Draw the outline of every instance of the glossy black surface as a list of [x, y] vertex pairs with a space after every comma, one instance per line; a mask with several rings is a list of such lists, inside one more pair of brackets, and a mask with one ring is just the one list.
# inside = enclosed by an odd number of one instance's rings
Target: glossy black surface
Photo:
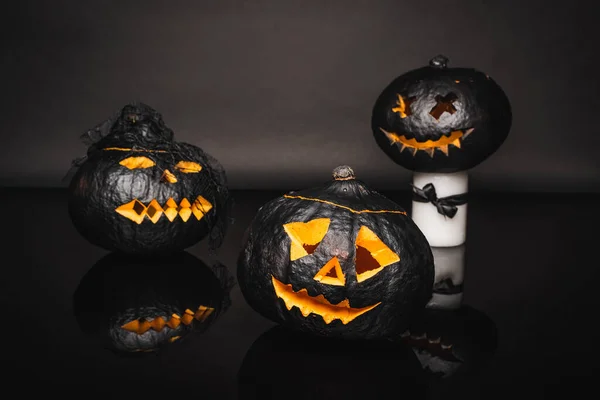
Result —
[[[230, 292], [231, 304], [212, 325], [159, 353], [123, 358], [100, 346], [81, 331], [74, 316], [73, 295], [83, 277], [108, 252], [89, 244], [77, 233], [68, 218], [65, 189], [1, 189], [3, 241], [2, 278], [3, 348], [3, 383], [25, 393], [32, 391], [58, 395], [100, 393], [116, 398], [164, 395], [221, 399], [253, 398], [252, 382], [274, 382], [273, 388], [263, 386], [259, 389], [282, 399], [292, 398], [291, 393], [312, 393], [314, 399], [328, 392], [327, 398], [353, 398], [351, 394], [377, 399], [375, 388], [397, 391], [381, 398], [400, 398], [410, 390], [412, 398], [506, 398], [496, 387], [530, 398], [544, 398], [554, 390], [545, 384], [556, 383], [577, 383], [597, 374], [598, 352], [596, 322], [599, 302], [595, 292], [600, 272], [597, 255], [600, 195], [538, 194], [472, 194], [469, 206], [463, 303], [492, 321], [497, 333], [497, 348], [490, 350], [490, 341], [481, 345], [487, 352], [469, 369], [453, 379], [421, 387], [414, 383], [428, 380], [414, 354], [399, 344], [395, 348], [357, 345], [326, 345], [283, 333], [267, 334], [275, 325], [249, 309], [236, 285]], [[261, 204], [281, 194], [277, 192], [234, 192], [236, 221], [215, 258], [233, 272], [244, 231]], [[205, 242], [188, 250], [208, 264], [213, 264]], [[384, 193], [409, 210], [410, 192]], [[249, 353], [253, 368], [241, 368]], [[248, 382], [249, 372], [251, 385], [238, 390], [238, 381]], [[317, 349], [322, 346], [314, 359], [306, 349]], [[373, 385], [373, 395], [369, 397], [369, 385]]]

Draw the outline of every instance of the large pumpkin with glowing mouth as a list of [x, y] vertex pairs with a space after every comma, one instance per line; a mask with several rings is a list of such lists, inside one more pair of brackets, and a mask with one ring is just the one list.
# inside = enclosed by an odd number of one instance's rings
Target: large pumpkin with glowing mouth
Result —
[[434, 277], [433, 256], [427, 240], [412, 220], [401, 207], [356, 179], [350, 167], [343, 166], [334, 169], [332, 181], [322, 187], [292, 192], [274, 200], [261, 207], [247, 231], [245, 242], [238, 263], [238, 280], [242, 293], [251, 307], [265, 317], [290, 328], [318, 335], [351, 339], [375, 339], [391, 337], [404, 331], [413, 315], [420, 312], [431, 297]]
[[508, 136], [512, 121], [511, 107], [507, 97], [499, 85], [486, 74], [471, 68], [451, 68], [447, 66], [448, 59], [442, 55], [431, 59], [429, 66], [410, 71], [393, 80], [383, 91], [377, 99], [372, 112], [372, 130], [377, 143], [394, 162], [412, 171], [449, 173], [473, 168], [487, 158], [499, 148]]
[[226, 230], [229, 199], [225, 173], [221, 165], [212, 157], [196, 146], [174, 141], [172, 131], [164, 124], [161, 115], [147, 105], [134, 103], [125, 106], [117, 117], [108, 124], [107, 132], [90, 146], [86, 160], [81, 164], [72, 179], [69, 189], [69, 212], [75, 227], [83, 237], [92, 243], [109, 250], [131, 253], [156, 253], [178, 251], [191, 246], [210, 235], [212, 248], [218, 247]]
[[204, 333], [227, 309], [230, 303], [229, 292], [232, 283], [225, 267], [219, 264], [211, 267], [187, 252], [183, 252], [165, 256], [147, 258], [119, 253], [110, 253], [97, 262], [82, 279], [73, 295], [73, 307], [76, 319], [83, 333], [95, 343], [120, 354], [129, 354], [133, 355], [156, 352], [164, 349], [172, 343], [180, 343], [192, 333]]

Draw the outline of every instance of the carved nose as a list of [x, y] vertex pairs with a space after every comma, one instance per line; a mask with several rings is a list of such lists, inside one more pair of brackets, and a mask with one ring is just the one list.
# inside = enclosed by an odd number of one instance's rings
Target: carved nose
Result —
[[166, 183], [176, 183], [177, 181], [177, 179], [174, 174], [169, 171], [170, 170], [165, 169], [161, 177], [161, 182]]
[[313, 278], [314, 279], [325, 284], [340, 286], [345, 286], [345, 278], [339, 262], [338, 258], [334, 256], [333, 258], [328, 261], [325, 265]]

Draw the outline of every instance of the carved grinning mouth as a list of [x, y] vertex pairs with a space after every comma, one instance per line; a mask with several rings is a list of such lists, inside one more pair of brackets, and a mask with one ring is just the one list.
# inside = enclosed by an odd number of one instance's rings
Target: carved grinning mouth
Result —
[[306, 289], [302, 289], [298, 291], [294, 291], [291, 284], [284, 284], [272, 276], [272, 281], [277, 297], [283, 300], [287, 309], [290, 310], [294, 307], [298, 308], [304, 317], [306, 317], [311, 314], [315, 314], [321, 316], [326, 324], [330, 324], [334, 320], [339, 319], [344, 325], [347, 324], [359, 316], [377, 307], [381, 302], [362, 308], [354, 308], [350, 307], [349, 300], [346, 299], [337, 304], [332, 304], [321, 294], [317, 296], [313, 297], [309, 295]]
[[174, 314], [167, 320], [163, 317], [158, 317], [151, 320], [140, 318], [129, 322], [121, 326], [122, 329], [141, 335], [151, 329], [158, 332], [162, 331], [166, 327], [173, 329], [175, 329], [182, 324], [185, 325], [190, 325], [195, 320], [203, 322], [214, 312], [214, 308], [200, 305], [195, 313], [189, 309], [186, 309], [182, 316]]
[[428, 140], [423, 142], [419, 142], [414, 138], [408, 138], [404, 135], [400, 135], [396, 133], [387, 131], [380, 127], [380, 129], [386, 136], [390, 142], [390, 145], [395, 145], [399, 147], [401, 152], [407, 149], [412, 152], [413, 157], [420, 150], [425, 151], [429, 156], [433, 158], [436, 148], [447, 156], [449, 155], [449, 146], [453, 146], [461, 148], [461, 142], [469, 136], [473, 132], [474, 128], [456, 130], [451, 132], [437, 140]]
[[402, 341], [409, 345], [422, 351], [425, 351], [432, 355], [451, 361], [461, 361], [453, 354], [453, 344], [446, 343], [440, 336], [434, 337], [428, 337], [427, 333], [417, 334], [411, 333], [410, 331], [406, 331], [401, 337]]
[[193, 214], [199, 221], [212, 208], [212, 204], [202, 196], [198, 196], [192, 204], [187, 198], [183, 198], [178, 205], [172, 198], [168, 199], [163, 207], [154, 199], [146, 206], [140, 200], [135, 199], [128, 203], [122, 205], [114, 210], [118, 213], [140, 225], [146, 218], [155, 223], [164, 215], [171, 223], [178, 216], [186, 223]]

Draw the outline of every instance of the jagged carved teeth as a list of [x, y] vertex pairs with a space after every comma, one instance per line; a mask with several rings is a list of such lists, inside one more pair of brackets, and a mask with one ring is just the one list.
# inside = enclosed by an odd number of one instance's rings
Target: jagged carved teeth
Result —
[[441, 335], [433, 338], [428, 336], [427, 333], [414, 334], [407, 330], [401, 336], [401, 338], [410, 341], [408, 342], [417, 341], [421, 343], [426, 342], [433, 345], [438, 345], [440, 349], [445, 350], [451, 350], [453, 346], [452, 344], [443, 343]]
[[454, 146], [461, 149], [461, 142], [469, 136], [473, 132], [474, 128], [453, 131], [437, 140], [428, 140], [423, 142], [419, 142], [414, 138], [408, 138], [404, 135], [402, 135], [392, 132], [387, 131], [382, 128], [379, 128], [386, 136], [390, 142], [390, 145], [395, 145], [399, 147], [401, 152], [407, 149], [411, 152], [413, 156], [420, 150], [426, 152], [430, 157], [434, 156], [436, 149], [439, 150], [447, 156], [449, 155], [449, 147]]
[[414, 340], [422, 340], [427, 338], [426, 334], [424, 332], [423, 334], [417, 335], [410, 335], [410, 338]]
[[173, 198], [169, 198], [162, 207], [155, 198], [147, 206], [139, 200], [135, 199], [116, 208], [115, 211], [121, 215], [140, 225], [146, 218], [155, 223], [164, 215], [171, 223], [178, 216], [186, 223], [193, 214], [199, 221], [213, 207], [211, 203], [200, 194], [192, 203], [185, 197], [178, 204]]
[[200, 305], [195, 312], [188, 309], [186, 309], [182, 316], [173, 313], [168, 320], [164, 317], [158, 317], [151, 320], [144, 318], [133, 320], [121, 326], [122, 329], [139, 334], [140, 335], [151, 329], [158, 332], [162, 331], [166, 327], [173, 329], [175, 329], [182, 324], [185, 325], [190, 325], [195, 320], [203, 322], [214, 312], [214, 308]]
[[352, 308], [347, 298], [337, 304], [332, 304], [321, 294], [314, 297], [310, 296], [305, 288], [294, 292], [291, 284], [285, 284], [273, 277], [272, 281], [276, 296], [284, 301], [286, 307], [290, 312], [293, 307], [297, 307], [305, 318], [311, 314], [315, 314], [321, 316], [326, 324], [330, 324], [334, 320], [339, 319], [343, 324], [347, 324], [359, 316], [377, 307], [381, 302], [366, 307], [358, 308]]

